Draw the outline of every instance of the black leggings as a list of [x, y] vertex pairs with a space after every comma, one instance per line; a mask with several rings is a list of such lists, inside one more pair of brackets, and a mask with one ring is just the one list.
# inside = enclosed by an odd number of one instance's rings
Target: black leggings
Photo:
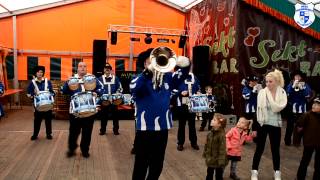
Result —
[[270, 144], [271, 148], [273, 163], [273, 167], [275, 171], [280, 169], [280, 149], [281, 133], [281, 129], [282, 128], [269, 125], [263, 125], [262, 127], [258, 129], [257, 136], [257, 141], [256, 148], [253, 159], [252, 169], [254, 170], [258, 170], [258, 165], [259, 167], [260, 160], [265, 148], [265, 144], [267, 136], [268, 134], [269, 136]]
[[207, 173], [206, 180], [213, 180], [214, 171], [215, 173], [216, 180], [223, 180], [223, 176], [224, 168], [220, 167], [222, 168], [216, 168], [208, 167], [207, 169]]

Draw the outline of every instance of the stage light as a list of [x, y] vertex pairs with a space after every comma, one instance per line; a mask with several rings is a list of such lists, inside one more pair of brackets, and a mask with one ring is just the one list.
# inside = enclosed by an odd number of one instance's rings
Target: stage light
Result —
[[152, 42], [151, 34], [146, 34], [146, 36], [144, 40], [146, 44], [151, 44]]
[[186, 42], [187, 36], [183, 35], [181, 35], [179, 41], [179, 48], [184, 48]]

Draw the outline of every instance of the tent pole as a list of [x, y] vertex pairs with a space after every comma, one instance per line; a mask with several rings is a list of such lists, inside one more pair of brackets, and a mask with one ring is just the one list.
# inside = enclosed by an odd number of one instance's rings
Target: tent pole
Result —
[[[129, 67], [129, 71], [132, 71], [133, 69], [133, 57], [134, 45], [133, 41], [130, 41], [130, 52]], [[132, 26], [134, 26], [134, 9], [135, 1], [133, 0], [131, 0], [131, 17], [130, 15], [131, 19], [130, 24]], [[133, 36], [133, 33], [130, 33], [130, 40]], [[134, 31], [133, 27], [131, 30], [132, 31]]]
[[[14, 63], [14, 72], [13, 87], [14, 89], [18, 89], [19, 88], [18, 79], [18, 69], [17, 54], [18, 56], [17, 51], [17, 30], [16, 15], [14, 15], [13, 17], [12, 15], [13, 27], [13, 47]], [[14, 98], [14, 102], [18, 102], [19, 96], [18, 92], [17, 94], [15, 94]]]

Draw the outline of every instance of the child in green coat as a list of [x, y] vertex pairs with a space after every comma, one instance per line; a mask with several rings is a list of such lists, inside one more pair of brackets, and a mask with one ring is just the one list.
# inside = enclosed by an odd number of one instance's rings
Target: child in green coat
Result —
[[223, 178], [223, 173], [224, 169], [228, 162], [226, 150], [226, 140], [225, 135], [226, 119], [222, 114], [216, 113], [213, 118], [211, 122], [212, 129], [207, 136], [207, 140], [204, 149], [203, 156], [205, 159], [207, 167], [207, 173], [206, 180], [213, 180], [214, 171], [215, 173], [216, 180], [222, 180]]

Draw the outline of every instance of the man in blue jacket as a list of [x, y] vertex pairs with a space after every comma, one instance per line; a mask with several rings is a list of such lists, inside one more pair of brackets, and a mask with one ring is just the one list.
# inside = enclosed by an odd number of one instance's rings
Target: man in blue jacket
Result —
[[[91, 140], [92, 131], [95, 117], [95, 115], [92, 115], [88, 117], [82, 117], [84, 118], [77, 117], [72, 114], [70, 114], [70, 124], [69, 131], [68, 146], [67, 157], [71, 157], [75, 155], [75, 151], [78, 146], [77, 144], [77, 140], [80, 134], [80, 132], [82, 133], [81, 138], [80, 147], [82, 154], [83, 157], [87, 158], [90, 156], [89, 151]], [[69, 89], [68, 82], [65, 83], [62, 89], [63, 94], [67, 94], [71, 96], [77, 93], [81, 92], [85, 92], [85, 90], [83, 86], [83, 77], [88, 74], [87, 71], [87, 67], [86, 63], [82, 62], [81, 61], [78, 65], [77, 70], [77, 74], [74, 75], [75, 78], [78, 78], [79, 86], [77, 89], [73, 90]], [[103, 92], [103, 87], [102, 83], [98, 80], [96, 78], [96, 87], [92, 92], [96, 95], [101, 95]]]
[[[172, 72], [162, 73], [156, 72], [150, 64], [150, 50], [148, 50], [139, 54], [139, 60], [143, 60], [145, 65], [146, 69], [134, 79], [130, 82], [130, 89], [136, 105], [136, 134], [134, 147], [136, 152], [132, 180], [139, 180], [146, 179], [146, 175], [148, 171], [147, 179], [151, 179], [153, 180], [158, 179], [162, 171], [165, 153], [168, 137], [168, 130], [172, 128], [173, 124], [170, 108], [170, 100], [173, 90], [178, 83], [177, 77], [173, 77]], [[158, 77], [162, 77], [160, 81], [154, 81]], [[164, 48], [161, 46], [160, 50]], [[166, 57], [171, 56], [167, 54]]]
[[[118, 77], [111, 73], [112, 69], [112, 66], [108, 63], [107, 62], [104, 68], [104, 75], [103, 75], [97, 79], [104, 84], [104, 93], [102, 94], [107, 94], [110, 96], [113, 94], [121, 94], [123, 90], [122, 87], [121, 83]], [[113, 118], [113, 131], [114, 135], [119, 135], [119, 120], [117, 116], [117, 105], [113, 104], [111, 104], [107, 106], [101, 106], [100, 116], [101, 122], [100, 135], [102, 135], [106, 134], [106, 129], [107, 123], [110, 118]]]

